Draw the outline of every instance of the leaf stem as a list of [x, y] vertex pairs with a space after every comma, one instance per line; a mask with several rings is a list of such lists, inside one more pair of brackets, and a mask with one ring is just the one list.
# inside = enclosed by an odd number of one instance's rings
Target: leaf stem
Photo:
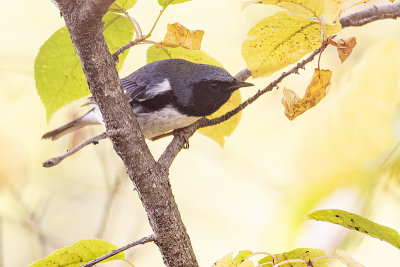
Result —
[[158, 16], [156, 19], [156, 20], [153, 25], [149, 32], [145, 37], [145, 39], [149, 38], [153, 32], [162, 15], [168, 6], [164, 6], [166, 7], [163, 7]]
[[149, 32], [145, 35], [142, 34], [141, 28], [139, 24], [134, 18], [130, 16], [126, 10], [124, 12], [126, 16], [130, 19], [135, 30], [136, 36], [135, 40], [131, 41], [125, 45], [121, 47], [115, 52], [113, 54], [114, 59], [118, 62], [118, 56], [122, 53], [124, 52], [131, 47], [140, 44], [156, 44], [159, 42], [152, 41], [146, 39], [150, 38], [154, 30], [162, 15], [166, 9], [168, 5], [164, 7], [163, 7], [156, 19], [152, 27]]

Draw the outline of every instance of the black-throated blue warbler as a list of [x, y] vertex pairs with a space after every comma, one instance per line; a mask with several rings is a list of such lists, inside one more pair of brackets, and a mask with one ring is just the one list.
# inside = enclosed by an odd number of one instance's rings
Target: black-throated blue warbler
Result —
[[[168, 59], [147, 64], [121, 80], [122, 86], [137, 119], [144, 137], [150, 139], [171, 131], [190, 125], [203, 116], [210, 115], [219, 109], [231, 96], [233, 92], [242, 87], [252, 86], [254, 84], [238, 81], [222, 68], [211, 65], [194, 63], [180, 59]], [[94, 108], [81, 117], [43, 135], [42, 139], [50, 139], [54, 140], [87, 125], [102, 124], [103, 120], [99, 109], [92, 100], [88, 104], [95, 104]]]

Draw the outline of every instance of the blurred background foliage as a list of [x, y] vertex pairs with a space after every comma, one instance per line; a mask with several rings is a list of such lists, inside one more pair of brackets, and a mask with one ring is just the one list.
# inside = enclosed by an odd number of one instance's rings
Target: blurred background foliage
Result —
[[[338, 226], [300, 220], [306, 213], [322, 208], [337, 208], [359, 213], [381, 224], [400, 230], [400, 103], [400, 21], [385, 20], [362, 27], [345, 29], [339, 36], [356, 36], [358, 44], [350, 57], [344, 64], [340, 64], [334, 48], [329, 47], [322, 57], [322, 67], [333, 69], [332, 85], [326, 98], [314, 108], [290, 122], [285, 116], [281, 102], [282, 90], [268, 93], [244, 111], [239, 126], [226, 143], [224, 149], [206, 137], [196, 134], [191, 140], [191, 148], [179, 154], [170, 171], [172, 187], [201, 267], [208, 266], [228, 252], [240, 249], [278, 253], [300, 247], [322, 248], [328, 252], [337, 247], [348, 250], [355, 259], [368, 266], [398, 266], [400, 259], [398, 251], [387, 244], [349, 231]], [[33, 62], [42, 43], [64, 23], [57, 9], [49, 0], [33, 1], [0, 1], [0, 37], [0, 156], [0, 266], [24, 266], [56, 249], [85, 238], [101, 238], [120, 246], [150, 233], [146, 215], [121, 163], [107, 140], [87, 148], [53, 168], [42, 168], [41, 163], [102, 130], [102, 126], [84, 130], [55, 142], [39, 140], [43, 133], [83, 113], [79, 107], [86, 99], [69, 105], [58, 111], [47, 126], [45, 111], [36, 91], [33, 76]], [[233, 74], [246, 67], [241, 55], [241, 45], [248, 31], [257, 21], [280, 10], [269, 6], [251, 6], [241, 11], [241, 1], [223, 0], [195, 0], [171, 7], [162, 17], [152, 39], [162, 40], [168, 23], [178, 22], [189, 28], [205, 30], [203, 49], [218, 60]], [[136, 266], [163, 266], [156, 245], [150, 244], [127, 251], [127, 255]], [[131, 13], [140, 23], [145, 32], [150, 28], [159, 11], [157, 1], [139, 0]], [[290, 88], [302, 96], [316, 66], [314, 61], [303, 71], [280, 84], [280, 88]], [[121, 73], [122, 78], [146, 63], [146, 45], [131, 49]], [[255, 80], [256, 87], [241, 90], [244, 100], [277, 76], [279, 72], [269, 77]], [[148, 143], [156, 158], [163, 151], [169, 139]], [[383, 0], [369, 3], [359, 8], [391, 3]], [[105, 266], [127, 266], [122, 262], [105, 264]]]

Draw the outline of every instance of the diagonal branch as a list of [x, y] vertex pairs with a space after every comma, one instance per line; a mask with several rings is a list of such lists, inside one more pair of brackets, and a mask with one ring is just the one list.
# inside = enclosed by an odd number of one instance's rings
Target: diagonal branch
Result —
[[[133, 26], [134, 25], [136, 36], [135, 40], [131, 41], [125, 45], [119, 48], [113, 55], [113, 56], [116, 60], [120, 54], [124, 52], [131, 47], [137, 45], [141, 43], [147, 43], [149, 42], [148, 38], [150, 38], [156, 26], [165, 10], [166, 10], [167, 6], [161, 10], [149, 32], [145, 35], [143, 35], [140, 29], [137, 24], [138, 24], [126, 11], [125, 15], [132, 21]], [[151, 40], [150, 43], [154, 43]], [[135, 30], [138, 28], [140, 30]]]
[[[251, 103], [255, 101], [258, 97], [267, 92], [270, 91], [280, 83], [284, 78], [293, 73], [297, 73], [299, 69], [304, 67], [308, 62], [312, 61], [317, 54], [322, 52], [326, 48], [327, 44], [325, 42], [319, 49], [315, 50], [312, 54], [289, 71], [282, 74], [278, 79], [274, 81], [262, 90], [257, 92], [255, 95], [244, 102], [236, 108], [217, 118], [210, 120], [203, 118], [191, 125], [184, 128], [184, 134], [179, 136], [175, 136], [157, 162], [169, 168], [173, 161], [177, 155], [197, 129], [218, 124], [227, 120], [242, 110]], [[340, 22], [343, 28], [354, 26], [361, 26], [371, 22], [388, 18], [396, 19], [396, 18], [400, 17], [400, 4], [394, 4], [380, 7], [375, 7], [341, 18]], [[250, 77], [251, 73], [248, 69], [244, 69], [235, 76], [236, 79], [243, 81]]]
[[[180, 151], [184, 146], [187, 141], [194, 133], [197, 129], [215, 125], [227, 120], [241, 111], [250, 104], [257, 100], [263, 94], [270, 91], [278, 85], [283, 79], [292, 74], [297, 73], [300, 69], [305, 67], [306, 64], [310, 62], [327, 47], [328, 43], [324, 42], [321, 47], [317, 49], [305, 59], [300, 62], [294, 67], [280, 76], [263, 89], [258, 91], [255, 95], [251, 97], [242, 103], [234, 109], [219, 117], [210, 120], [204, 117], [193, 124], [187, 127], [185, 127], [182, 135], [176, 135], [166, 149], [157, 162], [163, 165], [167, 168], [169, 168], [175, 158]], [[241, 81], [247, 80], [249, 72], [243, 70], [234, 77]]]
[[116, 135], [116, 131], [111, 131], [107, 132], [104, 132], [98, 135], [88, 139], [83, 142], [77, 146], [69, 150], [63, 155], [49, 159], [43, 163], [43, 167], [52, 167], [58, 164], [63, 160], [68, 157], [77, 152], [88, 145], [93, 144], [97, 144], [100, 140], [108, 138], [112, 136]]
[[98, 263], [128, 249], [138, 245], [142, 245], [147, 243], [156, 241], [156, 237], [153, 234], [146, 237], [145, 237], [133, 242], [126, 245], [110, 252], [85, 264], [84, 264], [79, 267], [88, 267], [93, 266]]

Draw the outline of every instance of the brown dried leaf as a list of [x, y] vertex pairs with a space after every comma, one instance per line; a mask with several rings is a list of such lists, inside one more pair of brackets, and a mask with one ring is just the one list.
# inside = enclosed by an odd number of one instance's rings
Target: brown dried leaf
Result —
[[168, 24], [167, 31], [166, 35], [162, 44], [171, 47], [181, 47], [193, 50], [201, 50], [201, 44], [204, 33], [204, 31], [200, 30], [193, 31], [186, 28], [182, 25], [178, 23]]
[[328, 91], [332, 74], [331, 70], [323, 70], [315, 69], [314, 76], [306, 91], [305, 96], [301, 98], [293, 91], [289, 89], [284, 89], [283, 92], [282, 103], [285, 108], [285, 115], [291, 120], [295, 119], [295, 118], [316, 105], [324, 98]]
[[349, 37], [351, 38], [344, 39], [340, 39], [337, 41], [334, 40], [330, 38], [328, 38], [328, 43], [332, 45], [337, 47], [338, 54], [341, 61], [343, 63], [348, 57], [352, 52], [353, 49], [356, 45], [357, 44], [356, 39], [355, 37]]

